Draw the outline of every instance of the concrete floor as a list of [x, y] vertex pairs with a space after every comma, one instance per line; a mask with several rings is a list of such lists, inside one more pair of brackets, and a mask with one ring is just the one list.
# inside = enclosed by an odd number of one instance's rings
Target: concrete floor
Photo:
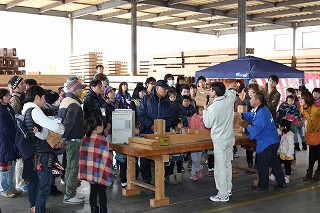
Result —
[[[311, 213], [319, 212], [320, 202], [320, 183], [303, 182], [302, 178], [305, 174], [307, 166], [308, 153], [304, 150], [297, 153], [297, 170], [292, 172], [292, 176], [291, 181], [286, 189], [280, 190], [276, 190], [271, 187], [268, 192], [258, 192], [250, 190], [252, 182], [256, 175], [237, 170], [238, 176], [233, 179], [233, 194], [228, 203], [214, 203], [209, 200], [209, 197], [217, 193], [214, 182], [214, 178], [205, 176], [200, 180], [195, 182], [189, 179], [190, 171], [184, 172], [184, 182], [177, 185], [166, 184], [165, 192], [166, 196], [170, 198], [170, 203], [168, 206], [153, 208], [149, 206], [149, 200], [154, 197], [154, 193], [148, 190], [142, 189], [141, 194], [133, 196], [127, 197], [122, 196], [118, 177], [112, 187], [107, 188], [108, 206], [108, 213], [119, 213], [123, 212], [130, 213], [146, 212], [155, 213], [178, 212], [186, 212], [190, 213], [201, 212], [235, 212], [239, 213], [258, 212], [274, 212], [289, 213], [302, 212]], [[63, 196], [54, 197], [50, 197], [47, 205], [51, 213], [90, 213], [89, 197], [90, 189], [88, 183], [83, 183], [78, 189], [78, 194], [82, 194], [86, 196], [85, 205], [70, 205], [61, 203]], [[30, 212], [27, 194], [23, 194], [14, 198], [8, 198], [0, 197], [0, 207], [3, 213], [21, 213]], [[239, 148], [240, 158], [235, 159], [235, 163], [241, 165], [246, 165], [245, 158], [245, 153], [243, 149]], [[64, 190], [64, 186], [57, 185], [60, 190]], [[207, 171], [205, 167], [204, 173]]]

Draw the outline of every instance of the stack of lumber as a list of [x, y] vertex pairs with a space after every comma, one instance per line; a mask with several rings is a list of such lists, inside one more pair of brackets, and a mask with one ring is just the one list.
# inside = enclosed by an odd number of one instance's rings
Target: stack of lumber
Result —
[[[68, 76], [69, 75], [18, 75], [25, 79], [35, 79], [38, 83], [39, 86], [41, 86], [46, 89], [50, 89], [54, 91], [58, 91], [58, 88], [65, 85], [64, 84]], [[5, 89], [8, 85], [8, 81], [15, 75], [5, 75], [0, 77], [0, 87], [5, 87]]]
[[138, 67], [139, 67], [137, 71], [137, 75], [142, 76], [148, 76], [148, 75], [151, 70], [152, 65], [151, 65], [149, 61], [139, 61], [139, 63]]
[[296, 59], [296, 68], [303, 71], [310, 72], [320, 72], [320, 55], [311, 55], [307, 56], [297, 56]]
[[0, 48], [0, 75], [24, 75], [26, 74], [25, 70], [19, 70], [20, 67], [25, 67], [25, 59], [20, 59], [17, 57], [17, 53], [16, 48]]
[[105, 69], [105, 71], [104, 71], [107, 76], [113, 75], [114, 76], [121, 76], [130, 75], [130, 73], [128, 71], [128, 64], [127, 62], [119, 61], [108, 61], [108, 63], [104, 65]]
[[142, 138], [134, 137], [129, 137], [128, 140], [129, 141], [128, 145], [133, 147], [138, 148], [144, 149], [151, 150], [155, 149], [159, 147], [159, 142], [157, 140], [151, 139]]
[[295, 67], [295, 57], [291, 56], [279, 56], [277, 57], [266, 57], [265, 59], [274, 61], [285, 65], [291, 67]]
[[72, 55], [69, 57], [70, 75], [77, 75], [79, 79], [86, 83], [89, 83], [93, 78], [93, 77], [96, 73], [95, 69], [96, 65], [102, 64], [103, 58], [102, 53], [100, 52], [88, 52], [90, 53], [80, 54], [76, 54]]
[[[210, 50], [188, 51], [171, 53], [152, 55], [149, 60], [151, 65], [151, 72], [149, 72], [149, 76], [153, 76], [157, 79], [163, 79], [165, 74], [170, 73], [176, 76], [181, 75], [190, 76], [194, 76], [196, 71], [215, 65], [219, 63], [238, 58], [238, 51], [236, 47], [232, 49], [222, 49]], [[246, 51], [247, 54], [253, 54], [255, 49], [251, 48], [247, 48]]]

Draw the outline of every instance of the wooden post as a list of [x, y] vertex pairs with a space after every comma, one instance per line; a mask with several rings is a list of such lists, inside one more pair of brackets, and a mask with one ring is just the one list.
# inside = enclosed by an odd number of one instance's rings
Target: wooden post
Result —
[[162, 119], [155, 119], [154, 122], [154, 133], [157, 134], [164, 134], [166, 130], [166, 121]]
[[141, 190], [138, 188], [136, 186], [132, 181], [134, 181], [136, 178], [136, 172], [135, 157], [127, 155], [127, 182], [128, 184], [126, 189], [125, 187], [122, 191], [122, 194], [125, 196], [129, 196], [139, 194], [141, 193]]

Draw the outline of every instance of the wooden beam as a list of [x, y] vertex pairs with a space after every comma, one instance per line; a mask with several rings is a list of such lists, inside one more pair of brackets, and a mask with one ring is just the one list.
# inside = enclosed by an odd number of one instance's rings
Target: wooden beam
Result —
[[137, 17], [137, 21], [141, 21], [146, 19], [150, 19], [153, 18], [158, 17], [158, 14], [154, 14], [150, 13], [142, 16]]
[[39, 13], [43, 13], [48, 11], [56, 7], [63, 5], [63, 2], [62, 1], [58, 1], [54, 3], [43, 7], [39, 9]]
[[238, 3], [238, 0], [223, 0], [225, 1], [220, 1], [207, 4], [206, 4], [199, 6], [199, 10], [209, 9], [213, 9], [218, 7], [236, 4]]
[[275, 23], [282, 22], [290, 22], [299, 21], [303, 21], [303, 19], [318, 19], [320, 17], [319, 14], [310, 14], [308, 15], [301, 15], [289, 17], [275, 19]]
[[185, 0], [169, 0], [167, 4], [168, 5], [173, 5], [181, 3], [187, 1]]
[[75, 11], [71, 13], [71, 18], [76, 18], [87, 15], [91, 13], [97, 12], [98, 11], [107, 9], [116, 7], [121, 5], [128, 4], [128, 2], [119, 0], [110, 0], [112, 1], [105, 2], [101, 4], [97, 5], [90, 6], [86, 8], [78, 10]]
[[293, 13], [300, 13], [300, 9], [296, 8], [297, 9], [288, 9], [284, 10], [274, 11], [263, 13], [256, 14], [252, 15], [252, 18], [256, 18], [269, 17], [276, 16], [287, 15]]
[[170, 23], [178, 22], [186, 20], [183, 18], [179, 18], [175, 17], [177, 18], [173, 18], [161, 21], [155, 22], [154, 21], [153, 26], [157, 26], [164, 25]]
[[177, 29], [179, 29], [191, 27], [202, 25], [210, 24], [210, 21], [197, 21], [199, 22], [195, 22], [186, 24], [177, 25]]
[[103, 20], [115, 17], [116, 16], [117, 16], [129, 13], [131, 11], [129, 10], [118, 10], [120, 11], [113, 12], [106, 14], [100, 16], [99, 19], [99, 20]]
[[24, 2], [25, 1], [27, 0], [15, 0], [13, 1], [12, 1], [6, 4], [6, 10], [10, 9], [10, 8], [14, 7], [20, 3]]

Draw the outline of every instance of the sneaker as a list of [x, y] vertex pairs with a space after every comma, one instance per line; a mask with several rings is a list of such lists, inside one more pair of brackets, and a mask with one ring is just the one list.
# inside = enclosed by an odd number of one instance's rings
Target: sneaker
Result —
[[287, 185], [290, 181], [290, 176], [287, 176], [286, 174], [285, 178], [285, 182]]
[[182, 166], [181, 172], [185, 172], [184, 166], [183, 168]]
[[[35, 211], [35, 207], [34, 205], [31, 209], [31, 212], [33, 213], [37, 212]], [[46, 207], [45, 212], [46, 213], [50, 213], [48, 209]]]
[[229, 196], [228, 195], [224, 197], [221, 197], [217, 195], [218, 196], [210, 196], [210, 200], [214, 202], [228, 202], [229, 200]]
[[207, 175], [208, 177], [212, 177], [214, 174], [215, 173], [211, 170], [208, 170]]
[[8, 198], [12, 198], [15, 197], [15, 194], [11, 192], [11, 190], [5, 192], [1, 192], [1, 196]]
[[26, 185], [20, 188], [17, 189], [20, 190], [24, 192], [27, 192], [28, 190], [28, 185]]
[[13, 194], [18, 195], [23, 193], [23, 191], [22, 190], [13, 188], [13, 189], [10, 190]]
[[269, 175], [269, 180], [274, 181], [275, 181], [275, 176], [272, 174]]
[[63, 200], [63, 203], [67, 204], [71, 204], [75, 205], [84, 204], [85, 201], [82, 199], [76, 198], [78, 197], [74, 197], [66, 200]]
[[203, 175], [201, 170], [197, 172], [196, 175], [198, 178], [199, 179], [201, 179]]
[[229, 191], [228, 189], [228, 195], [229, 197], [232, 196], [232, 191], [231, 190]]
[[191, 179], [195, 181], [199, 180], [199, 177], [196, 175], [191, 175], [190, 178]]
[[274, 183], [273, 188], [278, 189], [283, 189], [287, 187], [285, 183], [284, 185], [275, 184]]
[[234, 154], [234, 158], [239, 158], [239, 156], [237, 152], [235, 153]]
[[191, 170], [191, 167], [193, 166], [189, 165], [187, 166], [188, 170]]
[[83, 195], [76, 195], [77, 198], [83, 200], [85, 199], [85, 196]]
[[121, 183], [121, 187], [123, 188], [127, 188], [127, 182], [125, 183]]
[[56, 185], [52, 186], [51, 187], [50, 195], [55, 196], [63, 194], [61, 193], [63, 192], [59, 191]]

